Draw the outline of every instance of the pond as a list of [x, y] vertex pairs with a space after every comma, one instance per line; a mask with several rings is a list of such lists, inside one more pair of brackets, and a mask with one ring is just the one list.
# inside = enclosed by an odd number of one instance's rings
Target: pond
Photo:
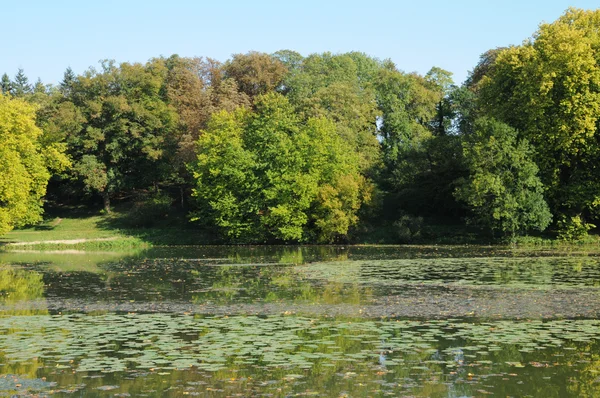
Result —
[[540, 251], [531, 252], [491, 247], [412, 246], [364, 247], [220, 247], [155, 248], [129, 253], [37, 252], [29, 251], [0, 253], [0, 396], [146, 396], [150, 397], [209, 396], [376, 396], [439, 397], [524, 396], [567, 397], [600, 396], [600, 258], [593, 253]]

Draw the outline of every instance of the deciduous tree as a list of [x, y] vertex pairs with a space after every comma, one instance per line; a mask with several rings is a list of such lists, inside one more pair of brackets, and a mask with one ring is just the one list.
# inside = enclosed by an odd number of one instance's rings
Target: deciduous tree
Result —
[[543, 186], [538, 176], [538, 168], [531, 158], [533, 153], [526, 140], [518, 138], [517, 132], [505, 124], [492, 119], [481, 118], [476, 121], [473, 133], [467, 136], [463, 144], [465, 162], [469, 173], [468, 177], [460, 181], [455, 195], [468, 205], [472, 213], [471, 220], [475, 223], [505, 235], [512, 236], [532, 229], [543, 230], [548, 226], [552, 217], [543, 195]]
[[369, 196], [369, 186], [365, 178], [360, 174], [356, 154], [336, 133], [335, 124], [323, 118], [311, 118], [305, 121], [296, 114], [293, 108], [283, 96], [273, 93], [257, 97], [254, 112], [243, 108], [230, 112], [220, 112], [211, 119], [208, 129], [201, 134], [198, 141], [198, 160], [191, 165], [197, 182], [194, 193], [200, 208], [197, 218], [220, 228], [231, 240], [244, 242], [291, 241], [299, 242], [308, 240], [330, 242], [343, 238], [357, 221], [357, 211]]
[[0, 95], [0, 234], [6, 233], [13, 228], [41, 221], [43, 198], [46, 192], [46, 187], [52, 171], [60, 171], [67, 167], [69, 163], [63, 152], [64, 148], [60, 144], [47, 142], [45, 146], [41, 144], [43, 132], [35, 125], [35, 107], [22, 100]]
[[225, 76], [235, 80], [240, 90], [252, 98], [265, 93], [275, 90], [281, 83], [284, 77], [288, 71], [284, 64], [275, 57], [268, 54], [253, 51], [246, 54], [234, 54], [231, 60], [227, 61], [223, 66]]
[[73, 170], [89, 191], [101, 193], [106, 211], [110, 211], [110, 201], [113, 194], [130, 190], [147, 188], [160, 182], [170, 171], [168, 153], [174, 153], [175, 142], [173, 132], [177, 122], [177, 115], [174, 108], [169, 106], [162, 93], [167, 72], [163, 63], [154, 60], [145, 65], [124, 63], [117, 66], [113, 61], [104, 61], [101, 71], [90, 69], [72, 83], [72, 99], [59, 107], [57, 117], [76, 117], [72, 120], [54, 120], [54, 126], [68, 126], [69, 133], [66, 138], [74, 165]]
[[555, 214], [564, 214], [570, 217], [581, 214], [585, 218], [598, 218], [600, 207], [600, 175], [599, 171], [600, 147], [599, 131], [600, 119], [600, 10], [592, 11], [569, 9], [563, 16], [553, 23], [542, 24], [532, 39], [519, 46], [509, 48], [497, 54], [493, 67], [480, 82], [482, 105], [487, 113], [517, 129], [523, 137], [529, 140], [535, 150], [534, 159], [540, 169], [542, 180], [548, 189], [548, 199]]

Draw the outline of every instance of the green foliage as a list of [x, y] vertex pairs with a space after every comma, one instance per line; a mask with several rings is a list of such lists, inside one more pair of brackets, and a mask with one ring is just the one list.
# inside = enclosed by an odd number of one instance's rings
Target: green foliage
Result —
[[65, 71], [63, 75], [63, 80], [59, 84], [59, 90], [64, 96], [69, 97], [72, 93], [73, 86], [77, 78], [75, 74], [69, 66]]
[[[556, 22], [542, 24], [532, 38], [519, 46], [492, 49], [484, 54], [462, 87], [455, 87], [451, 73], [435, 66], [424, 76], [400, 71], [390, 60], [381, 61], [359, 52], [313, 54], [305, 57], [294, 51], [236, 54], [224, 64], [209, 58], [160, 57], [143, 64], [104, 62], [98, 70], [91, 68], [78, 77], [69, 67], [56, 88], [38, 81], [32, 86], [21, 68], [12, 81], [5, 73], [0, 81], [3, 107], [17, 97], [34, 106], [24, 125], [3, 118], [0, 123], [9, 132], [34, 122], [42, 131], [18, 142], [34, 142], [33, 149], [4, 140], [0, 145], [6, 199], [0, 198], [1, 210], [14, 214], [3, 218], [1, 231], [38, 220], [50, 169], [63, 171], [51, 180], [52, 200], [89, 200], [90, 194], [102, 196], [108, 214], [113, 199], [136, 202], [130, 221], [136, 226], [148, 226], [163, 217], [171, 203], [167, 196], [151, 196], [148, 192], [178, 192], [180, 208], [196, 205], [194, 216], [210, 230], [215, 227], [233, 242], [331, 242], [347, 240], [349, 231], [373, 231], [383, 225], [392, 240], [428, 239], [427, 225], [455, 225], [470, 209], [473, 223], [510, 236], [532, 229], [543, 230], [555, 213], [560, 239], [580, 239], [600, 216], [600, 11], [569, 10]], [[377, 191], [379, 206], [365, 207]], [[72, 159], [73, 167], [65, 171], [65, 152]], [[194, 188], [194, 201], [186, 200]], [[360, 216], [366, 223], [356, 228]], [[38, 166], [36, 155], [44, 158]]]
[[70, 155], [74, 162], [75, 177], [84, 183], [85, 189], [103, 194], [106, 210], [110, 212], [110, 196], [133, 189], [145, 188], [162, 180], [170, 172], [169, 161], [174, 154], [175, 141], [173, 131], [177, 122], [177, 115], [174, 109], [168, 105], [163, 95], [164, 80], [167, 72], [163, 63], [155, 60], [144, 65], [123, 63], [117, 67], [113, 62], [105, 61], [100, 72], [91, 69], [74, 80], [67, 71], [64, 94], [69, 96], [60, 98], [49, 112], [45, 128], [51, 131], [64, 134]]
[[429, 84], [429, 86], [432, 91], [437, 91], [440, 95], [440, 99], [436, 107], [436, 114], [431, 123], [430, 124], [430, 128], [435, 135], [440, 136], [449, 134], [452, 128], [452, 120], [454, 117], [454, 111], [451, 100], [451, 94], [456, 88], [456, 87], [452, 78], [452, 73], [438, 67], [434, 67], [425, 75], [425, 79]]
[[35, 108], [21, 100], [0, 95], [0, 235], [5, 233], [16, 227], [34, 223], [41, 220], [43, 198], [45, 194], [51, 170], [59, 171], [67, 167], [69, 163], [63, 152], [63, 148], [57, 144], [42, 145], [43, 139], [42, 132], [35, 124]]
[[334, 55], [330, 53], [313, 54], [301, 60], [301, 64], [294, 67], [283, 81], [282, 90], [291, 103], [303, 118], [324, 117], [335, 122], [336, 131], [360, 156], [360, 166], [364, 169], [376, 167], [380, 161], [376, 124], [378, 112], [375, 99], [374, 80], [380, 67], [380, 62], [361, 53], [353, 53]]
[[562, 215], [557, 224], [559, 231], [558, 235], [559, 239], [567, 241], [577, 241], [585, 239], [588, 235], [588, 231], [596, 227], [594, 224], [587, 223], [582, 219], [581, 215], [572, 216], [570, 217]]
[[288, 72], [294, 72], [298, 70], [301, 66], [304, 58], [301, 54], [295, 51], [289, 50], [279, 50], [271, 55], [278, 60], [287, 68]]
[[10, 94], [10, 93], [12, 89], [12, 85], [9, 76], [5, 73], [4, 73], [1, 78], [0, 83], [0, 88], [1, 94], [5, 95]]
[[11, 303], [15, 303], [26, 300], [33, 300], [42, 298], [44, 293], [44, 283], [42, 274], [35, 272], [12, 268], [2, 264], [0, 267], [0, 303], [4, 304]]
[[496, 60], [498, 56], [507, 47], [499, 47], [494, 49], [489, 50], [482, 54], [478, 63], [472, 71], [471, 70], [464, 85], [468, 89], [474, 91], [478, 91], [480, 84], [480, 82], [484, 81], [484, 77], [489, 77], [493, 72]]
[[387, 62], [379, 72], [376, 85], [377, 103], [382, 114], [379, 132], [382, 139], [382, 151], [387, 174], [391, 184], [397, 186], [406, 185], [426, 160], [426, 153], [423, 146], [433, 135], [429, 128], [430, 123], [436, 115], [436, 107], [442, 97], [440, 91], [432, 90], [428, 82], [420, 76], [412, 74], [405, 74], [397, 70], [393, 63]]
[[511, 236], [529, 229], [545, 230], [551, 220], [551, 214], [543, 196], [543, 187], [537, 175], [538, 169], [531, 159], [531, 149], [526, 141], [518, 138], [515, 130], [504, 124], [491, 119], [478, 119], [475, 124], [473, 134], [466, 138], [463, 147], [465, 162], [469, 172], [468, 178], [460, 179], [456, 194], [457, 198], [465, 202], [473, 213], [472, 222]]
[[453, 181], [464, 174], [459, 136], [450, 133], [454, 130], [452, 120], [457, 111], [452, 101], [451, 94], [456, 91], [452, 83], [451, 74], [439, 68], [432, 68], [425, 78], [414, 74], [406, 74], [399, 71], [391, 62], [387, 62], [384, 68], [379, 71], [376, 87], [377, 91], [377, 101], [382, 114], [379, 131], [382, 141], [382, 150], [385, 168], [380, 180], [383, 188], [388, 190], [395, 199], [397, 210], [413, 214], [446, 216], [460, 213], [461, 208], [453, 197]]
[[18, 97], [23, 97], [28, 94], [32, 92], [32, 88], [27, 77], [24, 72], [22, 68], [19, 68], [14, 80], [11, 84], [11, 94]]
[[356, 214], [361, 205], [369, 196], [369, 184], [359, 172], [357, 156], [337, 134], [334, 123], [322, 118], [310, 118], [305, 122], [298, 118], [289, 102], [280, 94], [271, 94], [257, 98], [254, 113], [242, 108], [230, 113], [224, 112], [216, 114], [198, 140], [198, 159], [191, 166], [197, 182], [194, 192], [200, 210], [196, 214], [196, 219], [218, 226], [227, 237], [234, 241], [312, 241], [330, 242], [346, 235], [349, 228], [357, 222]]
[[542, 180], [548, 190], [549, 203], [556, 214], [589, 214], [594, 212], [600, 184], [598, 165], [600, 150], [598, 131], [600, 116], [600, 24], [600, 10], [586, 11], [571, 8], [555, 22], [542, 24], [531, 40], [520, 46], [507, 48], [495, 55], [495, 61], [478, 84], [481, 94], [481, 103], [487, 113], [519, 130], [522, 136], [531, 142], [535, 150], [534, 160], [540, 168]]

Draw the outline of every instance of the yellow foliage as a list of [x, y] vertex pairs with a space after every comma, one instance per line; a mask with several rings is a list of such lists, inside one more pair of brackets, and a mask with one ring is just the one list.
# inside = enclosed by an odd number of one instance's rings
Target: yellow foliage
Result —
[[42, 207], [42, 199], [46, 192], [47, 183], [51, 175], [49, 169], [60, 170], [68, 167], [69, 162], [63, 152], [64, 148], [57, 144], [53, 144], [44, 149], [40, 143], [42, 132], [35, 124], [35, 107], [21, 100], [0, 95], [0, 234], [5, 233], [16, 227], [41, 221]]

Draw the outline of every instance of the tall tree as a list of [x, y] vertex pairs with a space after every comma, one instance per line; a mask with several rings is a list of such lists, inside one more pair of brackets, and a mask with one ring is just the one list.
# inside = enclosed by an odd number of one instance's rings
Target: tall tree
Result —
[[313, 54], [303, 59], [302, 64], [286, 77], [283, 83], [286, 95], [292, 104], [304, 118], [313, 117], [325, 117], [335, 122], [337, 132], [360, 156], [360, 166], [365, 170], [377, 166], [380, 161], [380, 154], [376, 123], [378, 113], [373, 82], [370, 78], [380, 66], [379, 62], [359, 53], [334, 55], [330, 53]]
[[47, 90], [47, 88], [43, 83], [40, 78], [38, 78], [33, 88], [32, 92], [38, 94], [46, 94]]
[[284, 77], [288, 71], [284, 64], [275, 57], [265, 53], [255, 52], [250, 52], [246, 54], [234, 54], [231, 60], [227, 61], [223, 66], [225, 76], [234, 79], [237, 83], [240, 90], [252, 98], [257, 96], [274, 90], [279, 87]]
[[429, 83], [430, 87], [433, 91], [437, 91], [440, 95], [440, 99], [436, 106], [436, 114], [431, 123], [431, 128], [433, 133], [438, 136], [446, 135], [450, 133], [452, 128], [452, 122], [455, 116], [451, 100], [452, 98], [452, 93], [456, 88], [456, 87], [452, 78], [452, 73], [441, 68], [437, 67], [433, 67], [425, 76], [425, 80]]
[[301, 68], [302, 63], [304, 58], [301, 54], [295, 51], [289, 50], [279, 50], [271, 55], [278, 60], [287, 68], [288, 72], [294, 72]]
[[453, 196], [454, 186], [453, 181], [464, 174], [459, 136], [449, 133], [451, 129], [450, 120], [454, 113], [450, 96], [454, 91], [450, 73], [440, 68], [433, 68], [426, 77], [400, 72], [392, 62], [387, 61], [379, 72], [376, 85], [377, 101], [381, 113], [379, 129], [385, 168], [379, 180], [381, 188], [387, 192], [399, 215], [409, 213], [413, 214], [443, 216], [456, 216], [461, 214], [462, 207]]
[[598, 170], [600, 151], [600, 34], [600, 10], [592, 11], [570, 9], [554, 23], [542, 24], [532, 39], [520, 46], [508, 48], [498, 54], [491, 70], [480, 83], [481, 103], [486, 112], [520, 131], [522, 135], [530, 141], [535, 149], [534, 159], [540, 168], [542, 179], [548, 190], [548, 198], [554, 213], [596, 219], [600, 217], [600, 180]]
[[76, 76], [70, 66], [64, 72], [62, 81], [59, 84], [59, 91], [66, 97], [70, 97], [72, 90], [74, 84], [76, 79]]
[[211, 119], [207, 130], [201, 134], [198, 143], [199, 152], [197, 161], [192, 166], [197, 181], [195, 192], [200, 209], [196, 218], [219, 227], [231, 240], [240, 242], [293, 241], [313, 241], [330, 242], [343, 238], [357, 221], [357, 211], [369, 197], [369, 185], [359, 171], [356, 154], [337, 134], [333, 123], [323, 118], [312, 118], [305, 122], [296, 114], [287, 99], [278, 94], [271, 93], [256, 99], [254, 113], [242, 108], [232, 112], [220, 112]]
[[11, 93], [12, 89], [12, 84], [9, 77], [6, 73], [4, 73], [1, 78], [0, 83], [0, 90], [2, 94], [6, 95]]
[[475, 67], [469, 74], [466, 80], [464, 85], [468, 88], [473, 91], [478, 91], [479, 83], [484, 80], [484, 77], [493, 75], [494, 65], [496, 60], [499, 54], [507, 48], [505, 47], [498, 47], [494, 49], [491, 49], [482, 54], [478, 63]]
[[14, 80], [11, 85], [12, 89], [12, 94], [18, 97], [22, 97], [32, 92], [32, 88], [27, 77], [24, 72], [23, 68], [19, 68]]
[[381, 115], [379, 130], [382, 142], [383, 155], [390, 183], [398, 187], [409, 182], [426, 160], [425, 143], [433, 137], [430, 127], [431, 122], [435, 117], [437, 112], [436, 107], [442, 97], [441, 91], [435, 89], [421, 76], [414, 74], [406, 74], [399, 71], [394, 64], [388, 61], [380, 71], [376, 85], [377, 102]]
[[74, 120], [58, 120], [53, 123], [57, 126], [68, 126], [70, 133], [66, 138], [74, 164], [73, 170], [88, 190], [101, 194], [106, 212], [110, 212], [111, 197], [121, 192], [147, 188], [160, 182], [170, 171], [168, 154], [174, 153], [175, 140], [173, 134], [177, 119], [176, 111], [167, 104], [162, 91], [167, 72], [163, 62], [151, 61], [145, 65], [124, 63], [117, 66], [113, 61], [103, 61], [101, 71], [90, 69], [76, 79], [72, 87], [72, 100], [60, 107], [56, 117], [75, 117]]
[[44, 146], [41, 142], [42, 132], [35, 124], [35, 110], [33, 106], [20, 99], [0, 95], [0, 235], [16, 227], [41, 221], [43, 199], [52, 170], [59, 171], [67, 167], [69, 162], [62, 152], [61, 146], [48, 143]]
[[182, 161], [193, 161], [194, 143], [198, 137], [201, 129], [205, 128], [209, 118], [214, 111], [210, 92], [199, 75], [200, 64], [201, 60], [185, 58], [174, 55], [164, 61], [168, 70], [165, 83], [167, 99], [175, 108], [179, 116], [180, 127], [179, 148]]

